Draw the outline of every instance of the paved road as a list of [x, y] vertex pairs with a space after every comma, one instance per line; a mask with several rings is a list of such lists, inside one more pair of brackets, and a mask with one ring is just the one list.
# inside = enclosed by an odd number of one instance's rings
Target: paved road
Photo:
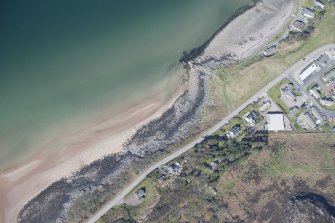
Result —
[[236, 109], [224, 118], [214, 126], [202, 134], [202, 136], [194, 140], [168, 156], [158, 162], [147, 169], [140, 175], [130, 184], [125, 188], [115, 197], [110, 201], [101, 209], [86, 222], [93, 223], [106, 213], [109, 209], [118, 204], [119, 204], [122, 199], [138, 185], [141, 181], [145, 179], [147, 175], [160, 166], [176, 158], [187, 151], [194, 147], [196, 144], [201, 142], [205, 136], [213, 134], [215, 132], [235, 116], [249, 104], [253, 102], [266, 95], [267, 91], [275, 85], [284, 78], [288, 77], [292, 73], [297, 70], [302, 69], [309, 64], [311, 60], [318, 57], [322, 53], [327, 50], [331, 48], [335, 48], [335, 44], [326, 45], [317, 49], [306, 56], [304, 60], [300, 60], [284, 72], [279, 76], [274, 79], [246, 101], [242, 104]]

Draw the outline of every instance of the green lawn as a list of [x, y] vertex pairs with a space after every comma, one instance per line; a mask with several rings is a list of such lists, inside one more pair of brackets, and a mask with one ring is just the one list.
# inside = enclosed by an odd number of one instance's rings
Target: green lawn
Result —
[[284, 79], [279, 83], [268, 91], [268, 96], [271, 97], [274, 102], [285, 112], [289, 112], [289, 109], [281, 99], [281, 95], [280, 86], [285, 83], [289, 83], [289, 81], [288, 79]]

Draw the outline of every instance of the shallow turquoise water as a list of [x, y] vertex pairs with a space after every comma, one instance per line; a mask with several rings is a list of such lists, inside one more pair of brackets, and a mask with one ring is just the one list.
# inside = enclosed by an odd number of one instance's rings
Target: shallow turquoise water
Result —
[[72, 121], [92, 119], [105, 115], [108, 108], [113, 113], [123, 104], [127, 104], [138, 96], [152, 91], [151, 87], [171, 74], [183, 52], [201, 44], [240, 7], [252, 1], [250, 0], [171, 0], [167, 1], [149, 0], [62, 0], [52, 1], [38, 0], [26, 1], [6, 0], [0, 2], [0, 24], [1, 28], [0, 45], [0, 165], [21, 156], [31, 150], [42, 138], [46, 139], [57, 136]]

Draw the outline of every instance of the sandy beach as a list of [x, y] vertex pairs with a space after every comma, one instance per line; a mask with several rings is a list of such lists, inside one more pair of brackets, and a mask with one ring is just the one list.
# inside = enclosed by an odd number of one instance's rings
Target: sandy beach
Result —
[[90, 163], [103, 157], [108, 154], [120, 152], [124, 143], [140, 128], [145, 124], [158, 117], [169, 107], [183, 90], [183, 86], [179, 86], [168, 101], [164, 101], [159, 97], [153, 97], [149, 98], [144, 102], [133, 107], [123, 113], [97, 124], [92, 127], [73, 134], [59, 140], [54, 140], [45, 145], [45, 148], [52, 147], [54, 149], [46, 149], [32, 157], [27, 159], [20, 164], [2, 172], [0, 176], [0, 189], [2, 192], [0, 196], [1, 201], [0, 206], [2, 222], [14, 222], [17, 214], [24, 204], [33, 197], [53, 182], [63, 177], [69, 177], [73, 172]]
[[[181, 95], [187, 91], [191, 95], [196, 95], [198, 90], [195, 86], [191, 87], [188, 83], [182, 83], [168, 100], [163, 100], [159, 97], [152, 97], [121, 114], [104, 121], [67, 137], [49, 142], [45, 147], [54, 147], [55, 149], [45, 150], [17, 166], [2, 172], [0, 178], [1, 201], [0, 206], [0, 222], [15, 222], [20, 209], [31, 199], [53, 182], [64, 177], [69, 177], [72, 173], [94, 161], [102, 158], [106, 155], [122, 151], [127, 140], [136, 134], [143, 126], [160, 117], [179, 100]], [[294, 7], [294, 0], [265, 0], [236, 18], [218, 34], [205, 50], [204, 54], [195, 60], [208, 67], [218, 66], [223, 58], [229, 55], [234, 59], [239, 60], [251, 55], [257, 49], [265, 44], [280, 31], [289, 19]], [[191, 74], [199, 76], [199, 71], [197, 67], [191, 67]], [[141, 141], [135, 141], [134, 145], [147, 146], [146, 144], [140, 145]], [[182, 113], [177, 106], [177, 114]], [[206, 78], [202, 78], [205, 82], [206, 87]], [[154, 142], [152, 146], [158, 146]], [[194, 101], [198, 98], [194, 96]]]

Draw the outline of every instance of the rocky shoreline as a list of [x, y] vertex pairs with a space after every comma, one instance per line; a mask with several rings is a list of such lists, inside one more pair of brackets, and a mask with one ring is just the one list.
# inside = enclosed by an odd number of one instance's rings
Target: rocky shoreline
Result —
[[[231, 59], [230, 54], [221, 54], [220, 58], [213, 66], [206, 62], [206, 58], [199, 57], [220, 32], [224, 31], [227, 24], [225, 24], [203, 45], [184, 55], [180, 61], [188, 64], [188, 76], [185, 86], [185, 90], [175, 101], [171, 107], [164, 112], [162, 116], [150, 122], [142, 127], [123, 145], [124, 150], [117, 154], [109, 155], [86, 166], [81, 169], [68, 178], [64, 178], [54, 183], [44, 190], [38, 195], [28, 202], [19, 213], [17, 220], [19, 222], [81, 222], [107, 202], [113, 196], [119, 191], [136, 175], [138, 170], [145, 169], [158, 159], [163, 155], [171, 151], [176, 145], [181, 144], [186, 140], [200, 133], [204, 127], [200, 127], [203, 122], [209, 120], [202, 120], [202, 114], [205, 108], [213, 105], [213, 96], [211, 92], [210, 84], [216, 76], [207, 70], [213, 68], [220, 64]], [[277, 0], [265, 0], [261, 1], [255, 0], [253, 6], [248, 6], [238, 11], [232, 19], [236, 19], [237, 16], [249, 9], [257, 6], [263, 2], [270, 4]], [[293, 2], [293, 0], [282, 0], [283, 4], [288, 1]]]

